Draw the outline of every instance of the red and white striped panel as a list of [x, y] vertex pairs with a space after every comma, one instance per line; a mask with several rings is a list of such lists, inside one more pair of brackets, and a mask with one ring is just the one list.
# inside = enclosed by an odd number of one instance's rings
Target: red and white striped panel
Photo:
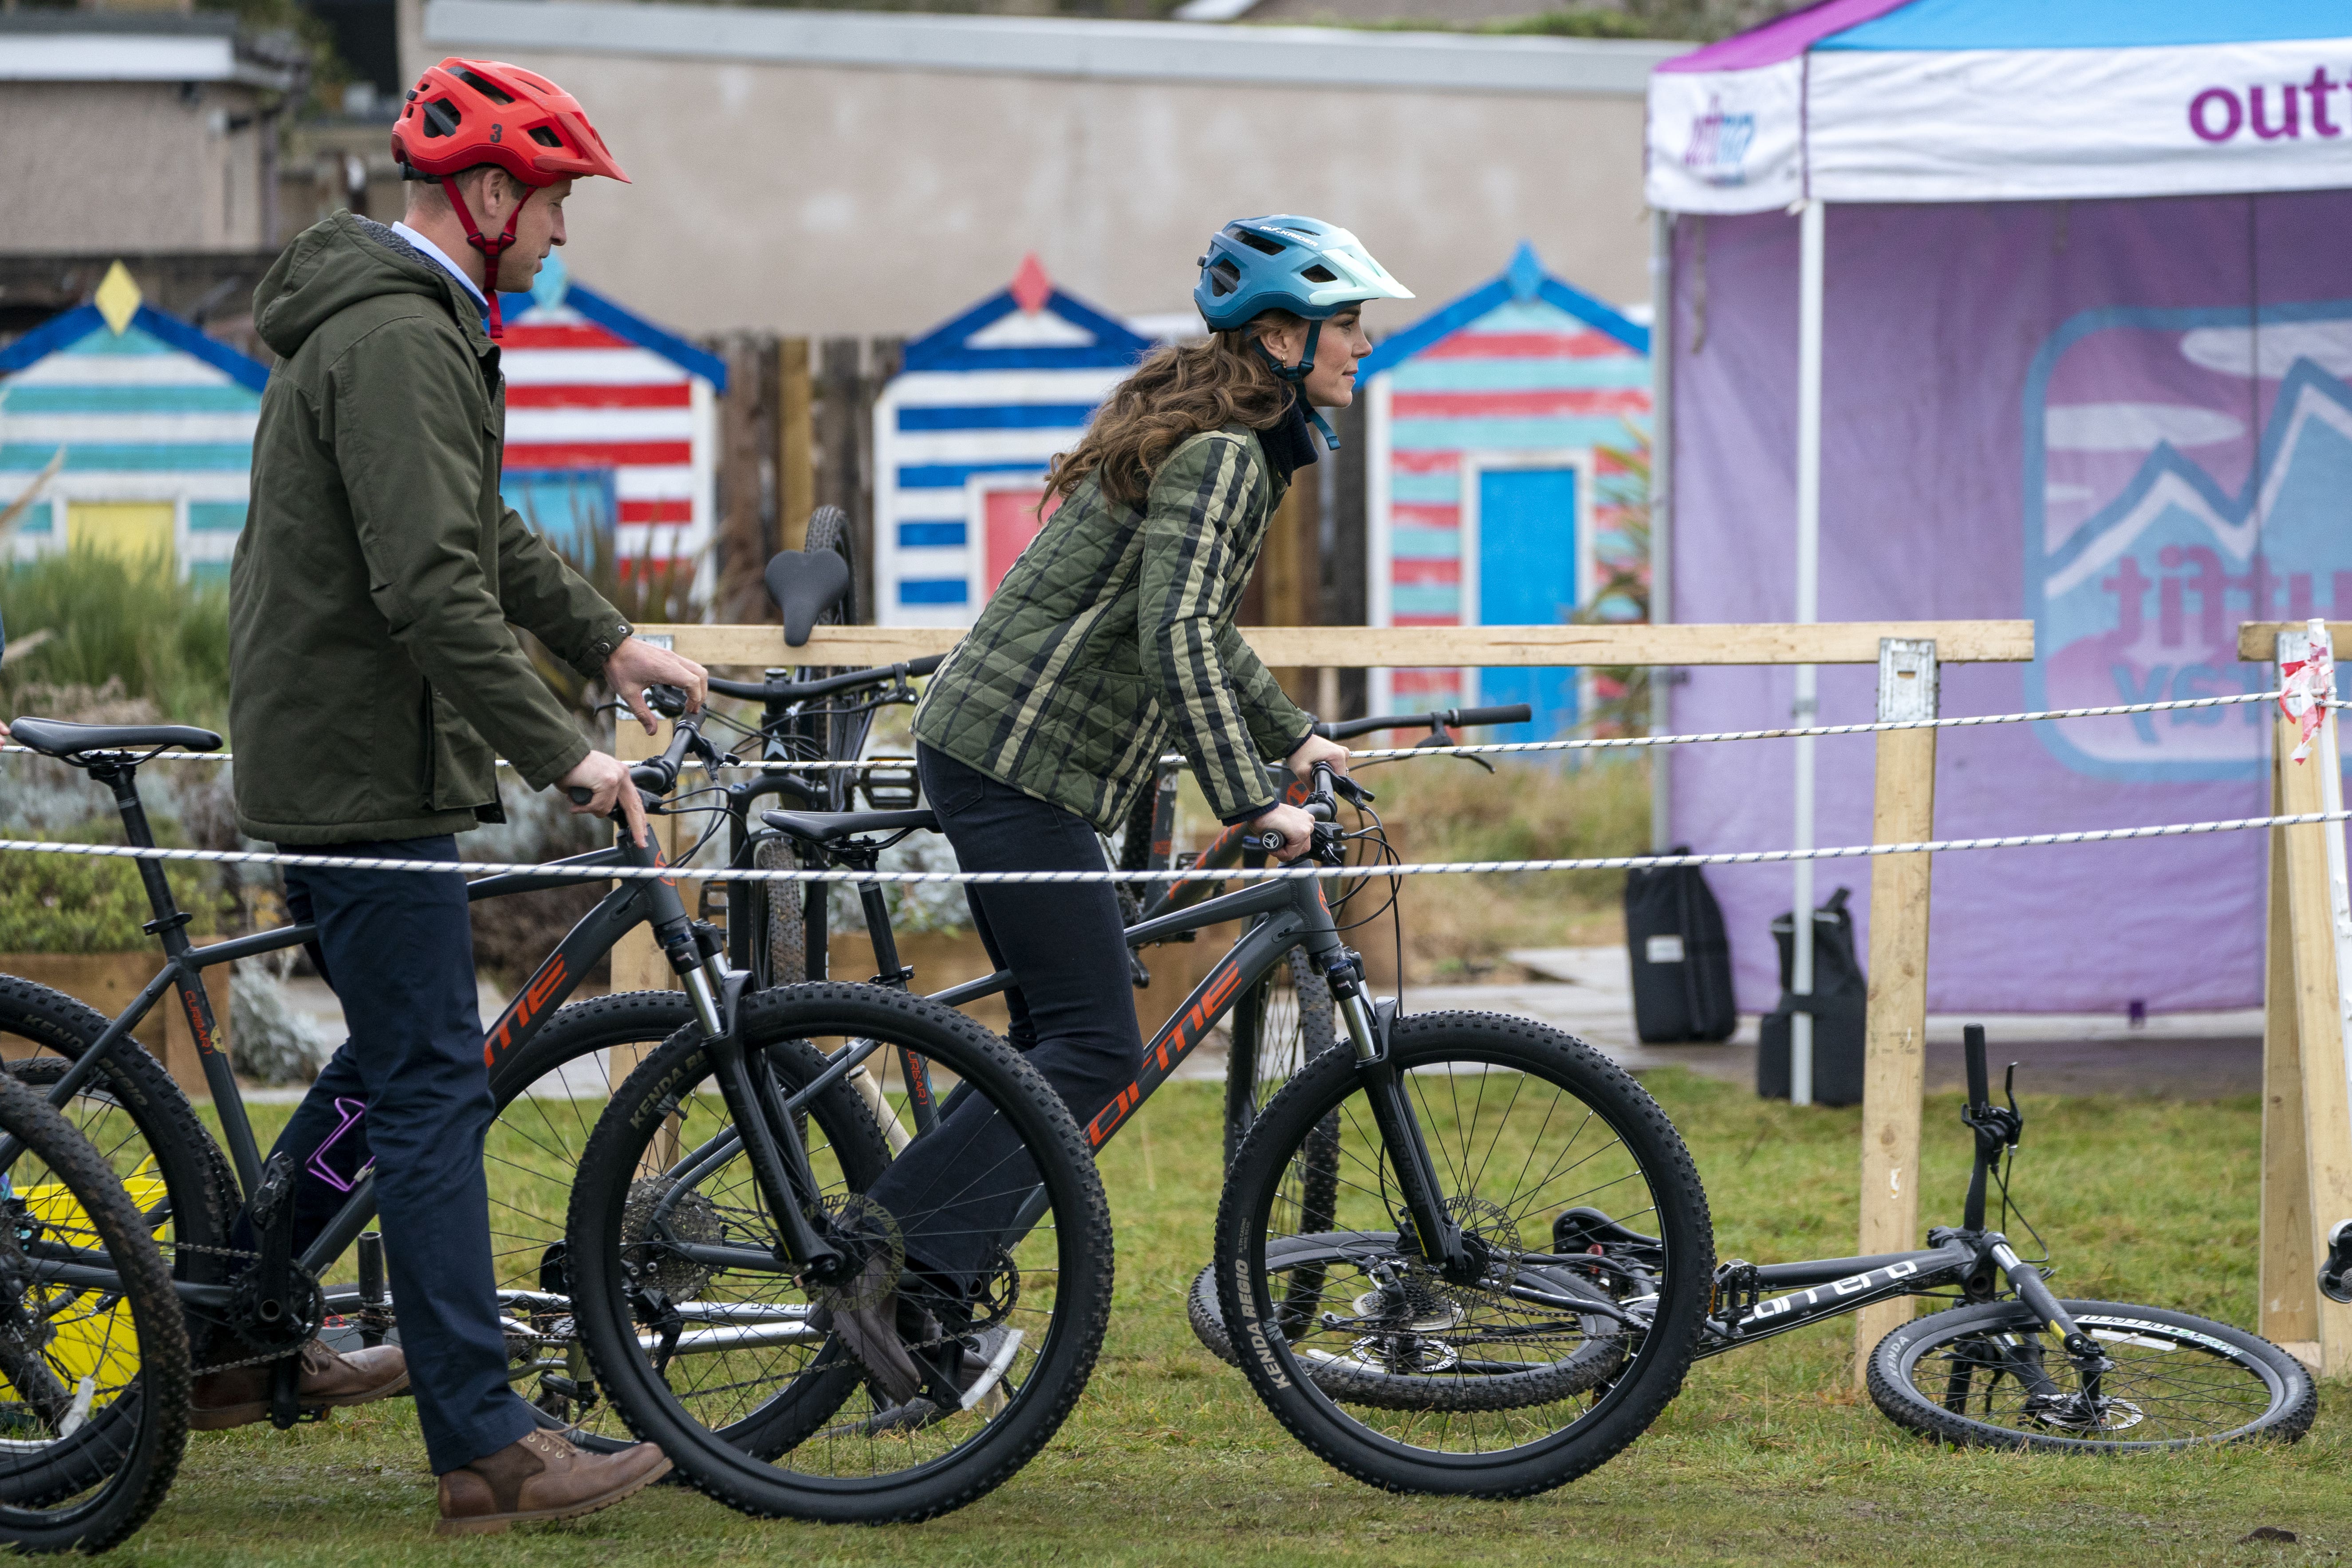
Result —
[[698, 426], [694, 377], [670, 361], [561, 307], [531, 309], [505, 329], [501, 363], [508, 384], [505, 469], [612, 469], [618, 510], [615, 552], [623, 559], [649, 556], [656, 561], [698, 557], [707, 543], [710, 520], [699, 514], [696, 441]]

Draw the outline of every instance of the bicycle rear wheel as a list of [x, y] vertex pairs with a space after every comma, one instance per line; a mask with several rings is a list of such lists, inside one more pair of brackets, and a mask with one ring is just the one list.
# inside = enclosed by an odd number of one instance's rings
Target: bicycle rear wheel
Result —
[[[1560, 1485], [1611, 1458], [1641, 1434], [1678, 1389], [1694, 1352], [1714, 1262], [1706, 1196], [1686, 1152], [1662, 1111], [1632, 1079], [1580, 1041], [1523, 1019], [1442, 1013], [1398, 1020], [1389, 1046], [1404, 1098], [1427, 1145], [1444, 1204], [1465, 1233], [1477, 1271], [1450, 1279], [1424, 1259], [1351, 1052], [1315, 1060], [1265, 1108], [1230, 1173], [1218, 1219], [1214, 1265], [1222, 1316], [1257, 1394], [1297, 1438], [1339, 1469], [1386, 1489], [1496, 1497], [1527, 1495]], [[1656, 1269], [1612, 1273], [1589, 1255], [1549, 1253], [1555, 1215], [1591, 1205], [1660, 1238]], [[1339, 1124], [1337, 1201], [1328, 1215], [1303, 1212], [1316, 1129], [1336, 1115]]]
[[[0, 1176], [0, 1373], [7, 1401], [0, 1405], [0, 1539], [21, 1552], [101, 1551], [130, 1536], [167, 1493], [184, 1452], [189, 1415], [190, 1361], [185, 1324], [169, 1270], [151, 1234], [151, 1222], [101, 1154], [26, 1086], [0, 1075], [0, 1131], [22, 1143], [23, 1151]], [[67, 1270], [79, 1268], [100, 1277], [72, 1279]]]
[[[994, 1135], [1003, 1148], [946, 1158], [936, 1194], [875, 1201], [885, 1131], [845, 1077], [809, 1101], [807, 1143], [824, 1226], [845, 1246], [884, 1259], [873, 1300], [898, 1296], [929, 1317], [912, 1342], [928, 1365], [923, 1392], [901, 1403], [888, 1399], [818, 1313], [828, 1300], [775, 1262], [779, 1241], [698, 1032], [683, 1033], [648, 1058], [624, 1085], [590, 1141], [572, 1207], [568, 1255], [581, 1334], [597, 1377], [635, 1434], [661, 1445], [685, 1480], [748, 1513], [850, 1523], [922, 1519], [961, 1506], [1003, 1482], [1054, 1435], [1085, 1385], [1108, 1316], [1111, 1268], [1108, 1209], [1083, 1139], [1053, 1090], [1014, 1052], [960, 1015], [896, 990], [817, 983], [751, 994], [741, 1000], [736, 1035], [789, 1097], [805, 1090], [845, 1042], [878, 1042], [887, 1115], [908, 1124], [899, 1051], [912, 1052], [949, 1096], [933, 1130], [915, 1137], [902, 1160], [932, 1160], [943, 1137], [962, 1152]], [[949, 1261], [969, 1251], [976, 1273]]]
[[2307, 1432], [2316, 1413], [2316, 1387], [2302, 1363], [2266, 1340], [2225, 1324], [2164, 1309], [2096, 1300], [2063, 1300], [2062, 1306], [2099, 1343], [2108, 1363], [2095, 1390], [2087, 1387], [2058, 1342], [2022, 1301], [2004, 1300], [1963, 1306], [1920, 1318], [1886, 1335], [1872, 1352], [1866, 1381], [1874, 1401], [1891, 1420], [1923, 1436], [1956, 1444], [2083, 1454], [2141, 1451], [2262, 1439], [2293, 1442]]

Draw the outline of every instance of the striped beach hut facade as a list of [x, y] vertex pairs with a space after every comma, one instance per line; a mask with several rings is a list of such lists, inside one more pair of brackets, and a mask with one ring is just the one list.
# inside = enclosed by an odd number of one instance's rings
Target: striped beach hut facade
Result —
[[0, 350], [0, 508], [35, 490], [6, 553], [20, 561], [80, 545], [163, 562], [183, 576], [224, 581], [247, 509], [253, 437], [268, 367], [144, 302], [127, 270], [117, 262], [89, 303], [62, 313]]
[[875, 579], [878, 624], [967, 626], [1038, 528], [1045, 474], [1053, 457], [1074, 444], [1097, 405], [1153, 341], [1054, 286], [1033, 254], [1009, 287], [906, 346], [900, 373], [876, 402]]
[[706, 585], [716, 519], [717, 396], [727, 388], [725, 363], [570, 279], [558, 254], [550, 254], [530, 294], [503, 296], [507, 324], [500, 345], [508, 405], [502, 492], [523, 518], [577, 559], [609, 551], [625, 575], [644, 564], [693, 563]]
[[[1368, 387], [1369, 611], [1375, 626], [1554, 625], [1590, 600], [1605, 566], [1627, 553], [1617, 525], [1622, 492], [1622, 463], [1612, 454], [1648, 428], [1651, 403], [1648, 330], [1545, 271], [1533, 248], [1522, 244], [1503, 274], [1382, 342], [1360, 367], [1359, 384]], [[1497, 731], [1496, 739], [1548, 739], [1573, 726], [1593, 696], [1576, 670], [1447, 668], [1375, 670], [1375, 710], [1530, 702], [1535, 722]]]

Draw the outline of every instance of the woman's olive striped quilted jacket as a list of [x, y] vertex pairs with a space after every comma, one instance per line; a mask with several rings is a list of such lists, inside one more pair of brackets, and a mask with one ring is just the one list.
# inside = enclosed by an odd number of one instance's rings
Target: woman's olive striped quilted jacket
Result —
[[1152, 774], [1154, 760], [1171, 742], [1188, 758], [1214, 813], [1228, 820], [1275, 800], [1264, 762], [1286, 756], [1307, 735], [1314, 720], [1293, 704], [1234, 627], [1234, 617], [1285, 484], [1267, 461], [1255, 431], [1236, 426], [1199, 434], [1181, 444], [1158, 470], [1143, 511], [1108, 499], [1091, 478], [1080, 484], [1015, 563], [971, 631], [934, 677], [913, 721], [918, 739], [961, 762], [1114, 831]]

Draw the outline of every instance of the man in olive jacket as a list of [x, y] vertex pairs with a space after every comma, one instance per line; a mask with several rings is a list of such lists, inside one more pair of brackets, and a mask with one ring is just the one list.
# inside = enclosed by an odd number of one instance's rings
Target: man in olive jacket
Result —
[[[502, 755], [531, 789], [561, 784], [591, 791], [587, 812], [624, 807], [636, 833], [643, 810], [623, 763], [590, 747], [534, 669], [509, 623], [525, 626], [583, 676], [606, 679], [651, 723], [641, 688], [667, 681], [702, 701], [701, 668], [644, 643], [499, 498], [505, 386], [484, 321], [483, 272], [442, 189], [412, 186], [407, 222], [392, 227], [341, 213], [299, 236], [256, 290], [256, 329], [281, 358], [265, 394], [255, 441], [252, 499], [231, 577], [231, 710], [239, 826], [287, 848], [432, 861], [458, 859], [455, 834], [499, 816], [495, 765]], [[496, 1299], [482, 1155], [490, 1112], [464, 882], [457, 873], [289, 869], [289, 906], [319, 925], [318, 953], [352, 1030], [278, 1142], [298, 1170], [296, 1249], [308, 1245], [370, 1159], [403, 1344], [342, 1357], [313, 1342], [299, 1361], [297, 1396], [304, 1405], [358, 1404], [413, 1384], [447, 1531], [580, 1511], [630, 1492], [667, 1468], [653, 1447], [591, 1457], [545, 1432], [509, 1385]], [[455, 178], [485, 228], [522, 211], [494, 283], [520, 290], [563, 233], [562, 202], [571, 182], [534, 187], [486, 165]], [[268, 1368], [199, 1379], [195, 1425], [235, 1426], [268, 1411]]]

